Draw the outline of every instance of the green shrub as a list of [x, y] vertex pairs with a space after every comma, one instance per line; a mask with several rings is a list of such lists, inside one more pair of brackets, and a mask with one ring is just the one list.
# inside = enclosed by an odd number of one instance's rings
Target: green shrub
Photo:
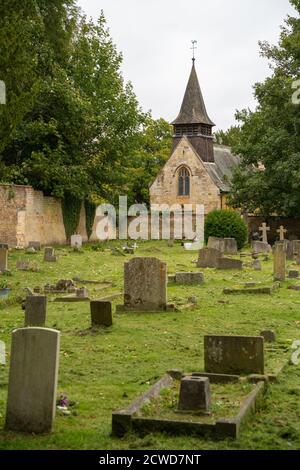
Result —
[[235, 238], [237, 242], [238, 249], [242, 249], [247, 241], [248, 237], [248, 231], [247, 226], [238, 213], [232, 210], [216, 210], [209, 213], [205, 221], [205, 242], [207, 243], [209, 237], [230, 238]]

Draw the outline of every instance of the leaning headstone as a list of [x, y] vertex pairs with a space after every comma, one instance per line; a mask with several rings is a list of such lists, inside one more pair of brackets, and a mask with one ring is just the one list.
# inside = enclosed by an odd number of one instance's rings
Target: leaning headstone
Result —
[[8, 245], [6, 244], [0, 244], [0, 272], [4, 272], [8, 270]]
[[124, 270], [124, 309], [127, 310], [150, 311], [165, 311], [167, 308], [167, 265], [156, 258], [145, 258], [137, 257], [128, 262], [125, 263]]
[[215, 249], [219, 251], [224, 254], [225, 250], [225, 245], [224, 238], [213, 237], [209, 237], [207, 245], [207, 248]]
[[2, 341], [0, 341], [0, 365], [6, 365], [6, 350], [5, 343]]
[[291, 279], [295, 279], [299, 277], [299, 271], [295, 270], [290, 270], [288, 273], [288, 277]]
[[60, 336], [60, 332], [55, 330], [40, 328], [26, 328], [15, 330], [12, 335], [12, 344], [8, 391], [6, 422], [6, 429], [12, 431], [30, 433], [46, 433], [52, 430], [53, 422], [55, 417], [57, 385], [59, 358]]
[[71, 247], [78, 248], [82, 248], [82, 242], [83, 244], [82, 236], [80, 235], [72, 235], [71, 238]]
[[28, 245], [29, 250], [31, 248], [32, 248], [36, 251], [40, 251], [41, 249], [41, 242], [37, 241], [30, 241]]
[[219, 258], [217, 264], [217, 269], [222, 270], [242, 270], [243, 268], [243, 262], [240, 260], [233, 259], [229, 258]]
[[191, 376], [185, 376], [181, 381], [179, 399], [178, 407], [178, 411], [187, 412], [208, 412], [210, 408], [211, 404], [211, 398], [210, 383], [208, 378], [204, 378]]
[[111, 302], [99, 301], [92, 301], [91, 304], [91, 320], [92, 326], [103, 326], [108, 327], [112, 326], [113, 322], [112, 317], [112, 304]]
[[236, 240], [233, 238], [224, 238], [224, 253], [227, 255], [236, 255], [238, 252], [238, 248]]
[[29, 326], [40, 327], [44, 327], [46, 322], [47, 300], [47, 296], [27, 296], [25, 304], [25, 327], [31, 327]]
[[205, 372], [220, 374], [264, 374], [264, 338], [262, 337], [227, 336], [204, 336], [205, 362]]
[[261, 332], [260, 335], [261, 336], [263, 337], [265, 342], [275, 342], [276, 340], [276, 335], [274, 331], [270, 330], [265, 330]]
[[204, 248], [199, 251], [199, 256], [198, 260], [197, 265], [200, 268], [216, 268], [218, 264], [218, 260], [223, 257], [223, 255], [219, 250], [212, 248]]
[[285, 281], [286, 275], [286, 255], [285, 246], [283, 242], [278, 242], [280, 243], [276, 243], [274, 253], [274, 279], [277, 281]]
[[175, 276], [175, 282], [179, 284], [193, 285], [194, 284], [203, 284], [204, 282], [204, 274], [199, 272], [183, 272], [181, 273], [176, 273]]
[[51, 247], [45, 247], [44, 256], [44, 261], [47, 262], [57, 262], [57, 256], [55, 254], [55, 250]]
[[269, 244], [264, 242], [258, 241], [252, 241], [252, 246], [253, 252], [260, 254], [260, 253], [267, 254], [271, 251], [271, 248]]

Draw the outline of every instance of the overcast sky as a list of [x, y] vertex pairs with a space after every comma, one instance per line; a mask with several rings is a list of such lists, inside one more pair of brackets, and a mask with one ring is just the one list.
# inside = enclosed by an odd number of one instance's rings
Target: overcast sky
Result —
[[282, 24], [288, 13], [295, 13], [288, 0], [79, 0], [79, 4], [87, 15], [96, 19], [103, 8], [114, 41], [119, 51], [123, 53], [124, 61], [122, 69], [125, 79], [131, 81], [140, 103], [145, 111], [151, 110], [154, 118], [162, 117], [169, 121], [175, 119], [179, 111], [192, 63], [191, 39], [197, 40], [196, 63], [200, 83], [210, 118], [217, 124], [217, 128], [226, 129], [235, 122], [234, 118], [235, 110], [255, 106], [252, 87], [255, 82], [263, 80], [270, 72], [267, 61], [259, 56], [258, 40], [267, 40], [273, 43], [277, 42]]

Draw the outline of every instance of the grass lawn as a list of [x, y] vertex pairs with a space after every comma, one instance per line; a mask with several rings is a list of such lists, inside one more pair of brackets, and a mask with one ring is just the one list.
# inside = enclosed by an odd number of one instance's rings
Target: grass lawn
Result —
[[[161, 434], [150, 435], [144, 438], [131, 434], [120, 440], [111, 436], [111, 414], [113, 410], [126, 407], [169, 369], [182, 368], [186, 372], [200, 372], [203, 368], [203, 338], [205, 334], [258, 335], [264, 329], [276, 330], [278, 341], [274, 344], [266, 344], [266, 373], [273, 372], [291, 356], [291, 346], [294, 340], [300, 339], [300, 292], [288, 290], [288, 285], [300, 283], [296, 280], [288, 280], [272, 295], [254, 295], [224, 296], [223, 287], [240, 287], [244, 282], [256, 281], [264, 285], [272, 285], [272, 261], [263, 262], [263, 272], [257, 272], [247, 268], [240, 272], [205, 270], [205, 284], [201, 286], [179, 286], [170, 282], [168, 289], [169, 302], [178, 305], [179, 311], [168, 313], [115, 313], [113, 327], [95, 332], [90, 331], [89, 303], [56, 303], [49, 301], [46, 327], [61, 330], [61, 345], [58, 394], [65, 393], [74, 404], [72, 416], [56, 416], [54, 433], [40, 436], [17, 434], [3, 431], [5, 416], [11, 331], [24, 326], [24, 314], [18, 301], [24, 295], [23, 288], [55, 283], [59, 280], [77, 277], [90, 280], [112, 281], [113, 285], [87, 285], [91, 299], [101, 298], [123, 291], [123, 264], [132, 257], [113, 256], [107, 251], [94, 251], [91, 246], [86, 246], [81, 253], [74, 253], [68, 248], [58, 248], [59, 263], [43, 263], [42, 254], [28, 255], [21, 251], [15, 251], [9, 254], [10, 276], [0, 276], [0, 288], [6, 281], [12, 289], [10, 298], [0, 301], [0, 340], [5, 341], [7, 348], [7, 365], [0, 368], [0, 449], [198, 449], [300, 449], [300, 366], [289, 365], [276, 383], [271, 386], [262, 409], [244, 431], [238, 441], [228, 440], [218, 442], [185, 436], [171, 437]], [[136, 256], [154, 256], [167, 262], [169, 273], [198, 270], [192, 262], [197, 256], [197, 252], [185, 252], [179, 243], [170, 249], [165, 242], [146, 242], [140, 244]], [[16, 270], [16, 261], [26, 259], [37, 262], [41, 272], [24, 272]], [[198, 305], [192, 309], [184, 308], [190, 296], [198, 297]], [[113, 303], [122, 304], [122, 296]]]

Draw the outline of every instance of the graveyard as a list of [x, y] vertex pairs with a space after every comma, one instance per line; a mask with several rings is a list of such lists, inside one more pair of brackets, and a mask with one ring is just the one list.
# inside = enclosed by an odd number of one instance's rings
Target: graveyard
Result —
[[[82, 249], [68, 246], [56, 247], [49, 255], [49, 251], [10, 249], [7, 255], [7, 270], [0, 275], [0, 289], [3, 293], [0, 300], [1, 338], [6, 344], [6, 365], [0, 365], [0, 449], [179, 449], [298, 449], [300, 444], [299, 368], [291, 363], [292, 345], [300, 333], [298, 260], [281, 258], [281, 244], [277, 245], [274, 252], [253, 255], [250, 247], [245, 247], [241, 252], [220, 258], [212, 257], [214, 267], [201, 267], [198, 251], [185, 251], [180, 240], [173, 243], [165, 241], [137, 242], [138, 249], [125, 252], [120, 241], [82, 245]], [[26, 335], [25, 327], [35, 326], [60, 332], [60, 340], [40, 339], [40, 348], [31, 352], [33, 359], [41, 348], [49, 347], [47, 358], [49, 365], [48, 375], [54, 373], [57, 350], [59, 357], [56, 412], [51, 433], [51, 422], [44, 419], [44, 429], [15, 431], [12, 415], [7, 416], [8, 387], [11, 356], [12, 332], [18, 328], [21, 335]], [[196, 431], [205, 425], [208, 429], [214, 421], [223, 423], [237, 415], [245, 400], [255, 393], [255, 412], [244, 422], [237, 439], [229, 435], [215, 436]], [[113, 431], [113, 417], [120, 410], [128, 409], [139, 400], [139, 409], [134, 428], [119, 434]], [[193, 386], [205, 387], [205, 413], [187, 418], [185, 402], [193, 399]], [[241, 337], [247, 352], [244, 358], [225, 354], [227, 337]], [[143, 270], [153, 275], [153, 282], [148, 284], [144, 299], [146, 308], [134, 302], [127, 292], [135, 296], [144, 280]], [[26, 407], [33, 414], [39, 410], [42, 393], [30, 397]], [[224, 364], [214, 364], [216, 345], [224, 341]], [[18, 404], [11, 385], [10, 412]], [[160, 420], [172, 420], [172, 432], [165, 426], [156, 425]], [[98, 301], [105, 302], [103, 317], [99, 322]], [[179, 393], [182, 376], [181, 387], [186, 383], [188, 393]], [[153, 399], [144, 401], [141, 397], [150, 396], [154, 390]], [[34, 313], [40, 311], [38, 326]], [[228, 374], [224, 383], [220, 378], [221, 374]], [[256, 261], [260, 263], [261, 270], [255, 269]], [[161, 286], [167, 276], [166, 290]], [[36, 334], [34, 329], [26, 328], [32, 335]]]

